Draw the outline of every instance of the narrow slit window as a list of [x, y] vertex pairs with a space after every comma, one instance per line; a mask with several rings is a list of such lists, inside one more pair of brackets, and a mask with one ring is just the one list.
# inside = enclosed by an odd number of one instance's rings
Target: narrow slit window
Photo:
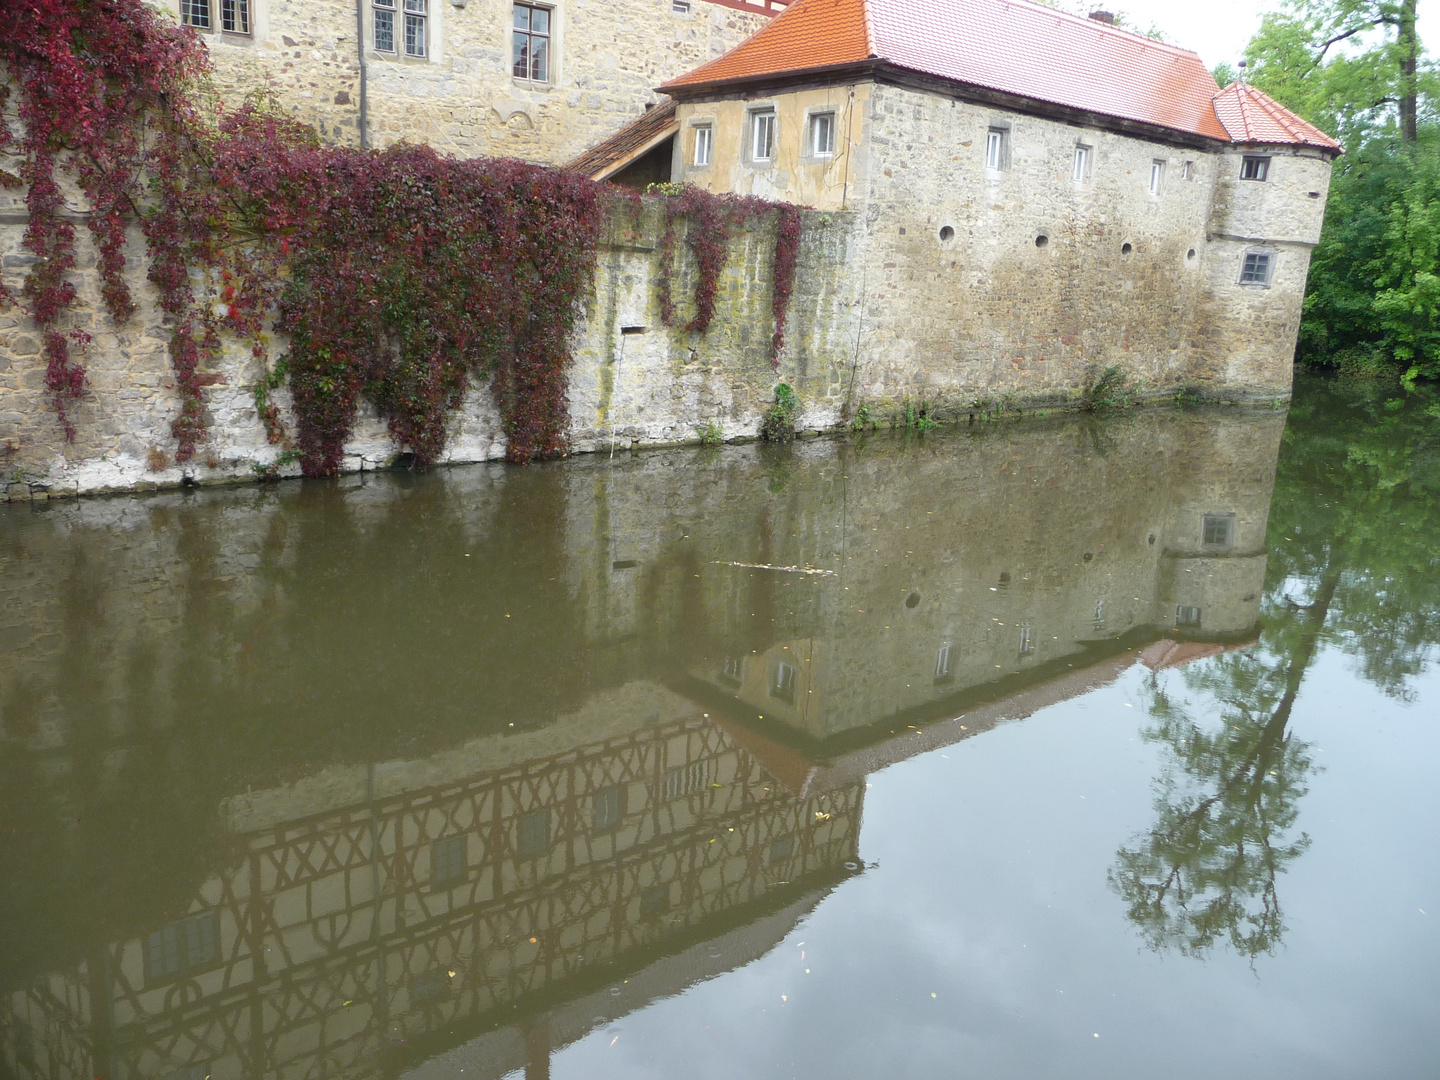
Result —
[[396, 51], [395, 38], [395, 0], [372, 0], [374, 48], [378, 52], [387, 52], [392, 53]]
[[180, 4], [181, 20], [183, 25], [189, 26], [197, 30], [208, 31], [212, 29], [210, 0], [181, 0]]
[[832, 157], [835, 150], [835, 113], [828, 113], [813, 114], [810, 118], [810, 140], [812, 157]]
[[606, 831], [614, 829], [619, 825], [621, 814], [621, 789], [619, 785], [612, 785], [596, 793], [593, 800], [592, 815], [592, 826], [597, 831]]
[[1035, 636], [1033, 628], [1029, 626], [1022, 626], [1020, 630], [1019, 651], [1020, 655], [1029, 655], [1035, 653]]
[[1192, 180], [1193, 176], [1193, 161], [1188, 160], [1183, 163], [1182, 168], [1181, 179], [1187, 181]]
[[1150, 194], [1155, 195], [1159, 194], [1162, 186], [1165, 164], [1162, 160], [1153, 160], [1151, 166], [1149, 188]]
[[547, 82], [549, 75], [551, 21], [551, 10], [547, 8], [516, 3], [513, 12], [513, 34], [512, 69], [514, 77], [539, 82]]
[[463, 834], [439, 839], [431, 845], [431, 885], [437, 888], [453, 885], [464, 879], [467, 867], [466, 838]]
[[250, 0], [221, 0], [221, 27], [224, 32], [247, 35], [251, 33], [250, 18]]
[[696, 167], [704, 167], [709, 166], [711, 162], [713, 139], [713, 129], [711, 125], [698, 125], [694, 128], [695, 134], [695, 145], [693, 163]]
[[795, 699], [797, 679], [797, 669], [791, 664], [782, 661], [777, 662], [772, 679], [769, 696], [793, 703]]
[[1072, 181], [1084, 181], [1089, 176], [1091, 157], [1091, 147], [1081, 145], [1075, 148], [1072, 170]]
[[936, 682], [943, 682], [951, 677], [951, 645], [947, 643], [941, 646], [937, 651], [934, 677]]
[[1272, 258], [1269, 253], [1261, 252], [1245, 252], [1240, 278], [1240, 284], [1269, 285], [1272, 266]]
[[542, 809], [522, 815], [518, 820], [517, 831], [517, 853], [522, 858], [536, 857], [545, 853], [550, 847], [550, 812]]
[[1246, 155], [1242, 160], [1241, 179], [1262, 182], [1267, 180], [1270, 158], [1266, 156]]
[[427, 0], [404, 0], [404, 22], [405, 56], [421, 59], [427, 55], [426, 44]]
[[751, 131], [752, 139], [750, 148], [752, 161], [759, 162], [767, 162], [773, 160], [775, 152], [775, 130], [776, 116], [773, 110], [751, 113]]
[[1003, 171], [1005, 167], [1006, 133], [1003, 129], [993, 128], [987, 132], [985, 165], [988, 170], [995, 171]]

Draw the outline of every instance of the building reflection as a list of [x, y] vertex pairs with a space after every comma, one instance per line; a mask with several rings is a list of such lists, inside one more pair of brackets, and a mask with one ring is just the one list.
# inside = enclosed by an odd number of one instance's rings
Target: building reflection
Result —
[[[1265, 528], [1283, 417], [1147, 417], [1112, 430], [1069, 424], [924, 449], [815, 443], [790, 451], [734, 451], [709, 462], [659, 455], [516, 474], [493, 469], [238, 500], [225, 494], [161, 498], [117, 547], [115, 525], [137, 502], [65, 507], [11, 544], [4, 585], [20, 613], [0, 629], [21, 646], [4, 691], [8, 883], [49, 881], [48, 897], [77, 892], [90, 909], [3, 945], [15, 971], [0, 971], [0, 1064], [17, 1078], [388, 1077], [457, 1053], [485, 1075], [547, 1076], [550, 1053], [609, 1020], [764, 954], [861, 865], [860, 836], [867, 773], [1095, 688], [1139, 661], [1160, 669], [1254, 640], [1265, 568]], [[452, 568], [473, 549], [507, 571], [472, 588]], [[396, 642], [438, 622], [423, 657], [398, 664]], [[93, 853], [108, 844], [132, 870], [96, 878]]]

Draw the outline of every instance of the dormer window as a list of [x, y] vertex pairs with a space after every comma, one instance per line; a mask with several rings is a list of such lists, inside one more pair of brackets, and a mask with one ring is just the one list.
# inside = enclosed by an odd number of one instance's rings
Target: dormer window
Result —
[[1246, 155], [1242, 158], [1241, 179], [1262, 182], [1267, 180], [1270, 160], [1269, 156]]

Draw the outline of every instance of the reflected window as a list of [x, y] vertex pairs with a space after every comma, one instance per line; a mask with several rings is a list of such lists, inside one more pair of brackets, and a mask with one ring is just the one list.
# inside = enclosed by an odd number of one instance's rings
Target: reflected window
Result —
[[709, 781], [710, 761], [699, 761], [676, 767], [669, 770], [666, 777], [666, 796], [671, 799], [687, 796], [703, 789]]
[[597, 792], [593, 799], [592, 812], [592, 826], [597, 831], [606, 831], [618, 827], [621, 815], [621, 789], [619, 785], [614, 785]]
[[517, 852], [521, 858], [533, 857], [544, 854], [550, 846], [550, 812], [546, 810], [538, 810], [523, 815], [518, 819], [517, 842]]
[[934, 678], [937, 683], [951, 680], [951, 645], [947, 642], [939, 648], [936, 655], [935, 670]]
[[463, 834], [439, 839], [431, 845], [431, 884], [435, 887], [443, 887], [454, 884], [464, 878], [467, 864], [466, 838]]
[[1202, 544], [1206, 549], [1229, 550], [1233, 545], [1235, 515], [1231, 514], [1206, 514], [1203, 519], [1202, 530]]
[[741, 684], [743, 676], [743, 658], [726, 658], [723, 662], [719, 677], [719, 682], [732, 687], [737, 687]]
[[450, 985], [448, 970], [437, 968], [414, 977], [410, 985], [412, 1003], [418, 1005], [429, 1004], [443, 999], [448, 996]]
[[1181, 605], [1176, 608], [1176, 625], [1185, 627], [1198, 628], [1201, 623], [1201, 608]]
[[667, 883], [645, 889], [641, 892], [640, 903], [640, 915], [644, 917], [656, 915], [667, 911], [670, 907], [670, 887]]
[[517, 78], [540, 82], [548, 81], [550, 56], [551, 20], [552, 13], [550, 8], [517, 3], [513, 7], [512, 74]]
[[145, 975], [147, 983], [179, 977], [212, 967], [220, 962], [220, 953], [218, 915], [214, 912], [204, 912], [173, 923], [149, 935], [146, 942], [145, 957]]
[[790, 858], [793, 853], [795, 840], [794, 836], [787, 836], [772, 842], [767, 854], [767, 861], [771, 863], [781, 862]]
[[797, 677], [797, 670], [795, 666], [783, 661], [776, 661], [770, 688], [770, 696], [791, 703], [795, 700]]
[[1029, 626], [1022, 626], [1020, 630], [1019, 652], [1022, 656], [1025, 655], [1033, 654], [1035, 650], [1035, 636], [1033, 628]]
[[1103, 598], [1097, 600], [1094, 613], [1094, 626], [1096, 630], [1100, 630], [1104, 628], [1106, 616], [1106, 602]]

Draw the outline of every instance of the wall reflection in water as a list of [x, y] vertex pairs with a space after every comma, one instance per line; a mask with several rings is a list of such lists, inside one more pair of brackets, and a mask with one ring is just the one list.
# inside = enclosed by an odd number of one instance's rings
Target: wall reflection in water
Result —
[[0, 683], [0, 1062], [17, 1077], [388, 1076], [475, 1039], [495, 1077], [522, 1067], [542, 1076], [550, 1053], [598, 1024], [763, 954], [859, 866], [865, 774], [882, 765], [983, 731], [1109, 680], [1139, 659], [1158, 670], [1254, 640], [1266, 565], [1264, 539], [1283, 416], [1139, 415], [1100, 427], [1079, 421], [936, 438], [675, 453], [520, 470], [489, 468], [51, 506], [0, 517], [0, 633], [12, 658]]

